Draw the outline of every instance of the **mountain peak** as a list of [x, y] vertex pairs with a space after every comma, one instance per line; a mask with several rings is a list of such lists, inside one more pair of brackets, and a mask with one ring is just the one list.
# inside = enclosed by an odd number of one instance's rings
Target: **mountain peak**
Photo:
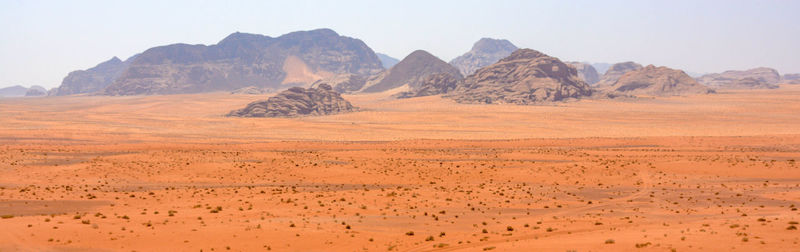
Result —
[[532, 59], [542, 57], [549, 57], [549, 56], [543, 53], [536, 50], [524, 48], [525, 49], [519, 49], [515, 51], [510, 55], [507, 57], [500, 60], [499, 62], [504, 62], [511, 61], [519, 59]]
[[482, 38], [474, 44], [471, 51], [477, 51], [491, 53], [498, 52], [513, 51], [519, 49], [509, 41], [505, 39]]
[[390, 69], [384, 72], [379, 79], [373, 84], [364, 89], [364, 92], [380, 92], [406, 85], [412, 88], [418, 87], [423, 80], [429, 75], [439, 73], [448, 73], [461, 79], [462, 77], [457, 69], [426, 51], [422, 50], [416, 50], [410, 54]]
[[250, 41], [255, 41], [267, 39], [270, 39], [271, 37], [259, 34], [245, 33], [237, 31], [237, 32], [232, 33], [219, 42], [218, 44], [221, 45], [227, 44], [235, 42]]
[[406, 61], [406, 59], [417, 59], [432, 58], [436, 58], [436, 60], [441, 60], [437, 57], [424, 50], [416, 50], [414, 51], [403, 59], [403, 61]]
[[304, 37], [320, 38], [337, 37], [340, 35], [331, 29], [327, 28], [319, 28], [321, 29], [317, 29], [305, 31], [297, 31], [285, 34], [279, 37], [283, 38]]
[[509, 41], [504, 39], [482, 38], [474, 43], [472, 49], [468, 52], [450, 61], [450, 64], [454, 66], [465, 76], [469, 75], [481, 68], [495, 63], [499, 60], [508, 56], [518, 48]]

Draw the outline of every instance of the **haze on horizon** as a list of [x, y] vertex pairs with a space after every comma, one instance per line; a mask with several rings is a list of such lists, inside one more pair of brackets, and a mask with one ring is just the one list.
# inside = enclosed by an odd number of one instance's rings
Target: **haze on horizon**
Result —
[[400, 59], [416, 49], [423, 49], [447, 61], [468, 51], [474, 42], [483, 37], [507, 39], [519, 47], [536, 49], [564, 60], [613, 63], [627, 61], [666, 66], [701, 73], [741, 70], [762, 66], [775, 68], [782, 74], [800, 72], [800, 15], [800, 1], [508, 1], [412, 1], [394, 2], [372, 1], [239, 1], [235, 2], [155, 1], [121, 2], [99, 1], [34, 1], [0, 0], [0, 32], [5, 36], [0, 42], [0, 87], [18, 85], [56, 87], [69, 72], [92, 67], [115, 56], [124, 59], [152, 47], [176, 43], [214, 44], [229, 34], [237, 31], [261, 34], [276, 37], [293, 31], [330, 28], [342, 35], [361, 39], [375, 51]]

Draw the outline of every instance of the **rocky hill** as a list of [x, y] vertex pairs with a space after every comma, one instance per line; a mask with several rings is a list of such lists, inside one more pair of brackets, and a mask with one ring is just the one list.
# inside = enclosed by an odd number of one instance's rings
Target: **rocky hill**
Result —
[[606, 88], [616, 83], [618, 79], [628, 72], [640, 69], [642, 68], [642, 65], [634, 62], [621, 62], [623, 63], [618, 63], [611, 66], [600, 79], [599, 81], [594, 84], [594, 85], [602, 88]]
[[385, 54], [380, 53], [376, 53], [377, 56], [381, 62], [383, 67], [386, 69], [388, 69], [399, 63], [400, 60], [397, 59], [392, 57]]
[[712, 74], [707, 74], [697, 78], [699, 82], [709, 87], [717, 89], [765, 89], [778, 88], [781, 77], [775, 69], [767, 68], [761, 67], [763, 68], [756, 68], [743, 71], [726, 71], [722, 73]]
[[669, 96], [680, 95], [713, 93], [714, 91], [706, 87], [699, 83], [682, 71], [664, 67], [656, 67], [652, 65], [648, 65], [647, 67], [627, 72], [606, 90], [631, 95]]
[[579, 98], [592, 95], [591, 87], [580, 79], [575, 68], [568, 65], [555, 58], [531, 49], [521, 49], [514, 52], [509, 56], [489, 66], [482, 68], [458, 83], [456, 88], [444, 96], [462, 103], [483, 103], [492, 104], [496, 103], [529, 104], [560, 101], [572, 98]]
[[340, 74], [372, 75], [383, 70], [381, 63], [373, 51], [362, 40], [341, 36], [328, 28], [319, 30], [292, 32], [276, 38], [255, 34], [233, 33], [215, 45], [198, 45], [176, 44], [148, 49], [133, 61], [124, 73], [105, 89], [104, 94], [112, 95], [163, 94], [208, 92], [213, 91], [230, 91], [249, 86], [278, 89], [295, 86], [307, 86], [317, 80]]
[[457, 68], [463, 76], [467, 76], [473, 73], [477, 70], [481, 68], [495, 63], [499, 60], [508, 56], [519, 48], [517, 47], [507, 40], [502, 39], [482, 38], [474, 44], [470, 51], [450, 61], [450, 64]]
[[463, 78], [459, 71], [454, 67], [425, 51], [421, 50], [417, 50], [408, 55], [404, 59], [394, 66], [378, 75], [371, 78], [367, 82], [362, 91], [367, 93], [380, 92], [400, 87], [406, 85], [412, 89], [417, 88], [424, 79], [429, 75], [439, 73], [448, 73], [458, 78]]
[[422, 81], [418, 87], [412, 90], [398, 94], [397, 97], [400, 98], [408, 98], [426, 96], [436, 95], [448, 93], [455, 90], [461, 79], [457, 76], [453, 76], [452, 74], [448, 73], [438, 73], [436, 74], [432, 74], [428, 76]]
[[28, 89], [22, 86], [18, 85], [14, 86], [4, 88], [0, 88], [0, 97], [19, 97], [24, 96]]
[[48, 92], [45, 88], [37, 85], [34, 85], [25, 92], [25, 96], [28, 97], [34, 97], [43, 96], [47, 96]]
[[92, 68], [85, 70], [79, 70], [71, 72], [63, 79], [61, 85], [53, 91], [50, 95], [60, 96], [101, 92], [122, 74], [130, 64], [137, 56], [134, 56], [122, 62], [119, 58], [115, 57], [107, 61], [103, 62]]
[[289, 117], [312, 116], [328, 115], [355, 111], [357, 109], [352, 106], [350, 102], [342, 98], [340, 94], [332, 90], [332, 87], [326, 84], [321, 84], [316, 88], [308, 88], [294, 87], [280, 93], [263, 101], [252, 102], [242, 109], [230, 112], [227, 116], [242, 117]]
[[598, 73], [592, 65], [586, 63], [576, 62], [568, 62], [566, 63], [576, 68], [578, 75], [578, 77], [588, 84], [591, 85], [596, 83], [599, 81], [600, 77]]

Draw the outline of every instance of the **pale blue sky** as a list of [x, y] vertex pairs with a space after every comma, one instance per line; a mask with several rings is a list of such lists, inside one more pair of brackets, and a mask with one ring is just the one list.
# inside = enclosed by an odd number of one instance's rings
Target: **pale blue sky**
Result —
[[695, 72], [715, 72], [764, 66], [776, 68], [782, 73], [800, 73], [800, 1], [792, 0], [647, 1], [643, 0], [614, 1], [341, 1], [57, 1], [0, 0], [0, 87], [19, 84], [55, 87], [69, 71], [91, 67], [114, 56], [124, 59], [151, 47], [173, 43], [214, 44], [229, 34], [237, 31], [277, 36], [293, 31], [327, 27], [343, 35], [361, 39], [374, 50], [401, 59], [413, 50], [424, 49], [447, 61], [469, 50], [472, 44], [482, 37], [505, 38], [520, 47], [535, 49], [564, 60], [614, 63], [631, 60], [646, 64], [663, 65]]

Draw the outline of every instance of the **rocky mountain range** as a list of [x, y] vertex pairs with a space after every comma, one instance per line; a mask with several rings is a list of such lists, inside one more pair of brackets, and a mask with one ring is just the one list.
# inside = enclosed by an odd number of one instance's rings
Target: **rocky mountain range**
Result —
[[481, 68], [495, 63], [499, 60], [508, 56], [518, 48], [509, 41], [502, 39], [482, 38], [474, 44], [470, 51], [450, 61], [449, 63], [458, 69], [463, 76], [467, 76], [472, 74], [477, 70]]
[[696, 79], [701, 83], [714, 89], [767, 89], [778, 88], [777, 84], [781, 81], [781, 77], [775, 69], [762, 67], [741, 71], [726, 71], [722, 73], [710, 74], [704, 75]]
[[442, 94], [446, 97], [461, 103], [474, 103], [497, 104], [503, 103], [518, 104], [530, 104], [559, 101], [571, 98], [579, 98], [591, 95], [592, 91], [588, 84], [579, 79], [576, 69], [555, 58], [531, 49], [519, 49], [508, 56], [491, 65], [481, 68], [473, 74], [461, 79], [450, 73], [442, 73], [429, 76], [422, 81], [421, 85], [408, 92], [400, 94], [400, 98]]
[[592, 65], [587, 63], [577, 62], [568, 62], [566, 63], [576, 68], [578, 75], [578, 77], [588, 84], [592, 85], [596, 83], [601, 79], [598, 73]]
[[293, 87], [263, 101], [252, 102], [242, 109], [231, 111], [227, 116], [242, 117], [290, 117], [313, 116], [327, 115], [343, 113], [355, 111], [356, 109], [351, 103], [344, 99], [327, 84], [321, 84], [316, 88], [309, 88]]
[[101, 92], [122, 74], [130, 64], [137, 56], [133, 56], [125, 61], [123, 61], [116, 57], [114, 57], [107, 61], [103, 62], [92, 68], [70, 72], [62, 81], [61, 85], [51, 91], [50, 95], [58, 96], [90, 93]]
[[383, 70], [381, 63], [373, 51], [360, 40], [342, 36], [329, 29], [293, 32], [274, 38], [262, 35], [242, 33], [233, 33], [215, 45], [198, 45], [176, 44], [148, 49], [133, 60], [124, 72], [102, 92], [108, 95], [137, 95], [187, 93], [233, 90], [249, 86], [279, 89], [295, 86], [307, 86], [317, 80], [339, 74], [349, 74], [370, 75]]
[[642, 68], [642, 65], [634, 62], [627, 62], [617, 63], [609, 67], [607, 71], [603, 75], [598, 82], [597, 81], [594, 85], [602, 88], [606, 88], [616, 83], [618, 79], [628, 72], [640, 69]]
[[0, 88], [0, 97], [26, 97], [47, 96], [47, 90], [43, 87], [36, 85], [32, 86], [29, 88], [20, 85], [16, 85], [10, 87]]
[[782, 83], [791, 84], [800, 84], [800, 74], [786, 74], [782, 76]]
[[701, 94], [713, 93], [713, 90], [699, 83], [682, 71], [664, 67], [656, 67], [652, 65], [634, 70], [629, 71], [621, 76], [616, 82], [608, 87], [607, 91], [622, 93], [628, 95], [670, 96], [678, 95]]
[[376, 53], [377, 56], [385, 69], [388, 69], [392, 67], [396, 64], [399, 63], [400, 60], [397, 59], [392, 57], [385, 54], [380, 53]]
[[388, 90], [393, 89], [407, 85], [411, 89], [416, 89], [428, 75], [439, 73], [448, 73], [458, 78], [463, 78], [458, 69], [427, 52], [422, 50], [417, 50], [408, 55], [396, 65], [376, 76], [371, 77], [366, 83], [362, 91], [366, 93], [382, 92]]

